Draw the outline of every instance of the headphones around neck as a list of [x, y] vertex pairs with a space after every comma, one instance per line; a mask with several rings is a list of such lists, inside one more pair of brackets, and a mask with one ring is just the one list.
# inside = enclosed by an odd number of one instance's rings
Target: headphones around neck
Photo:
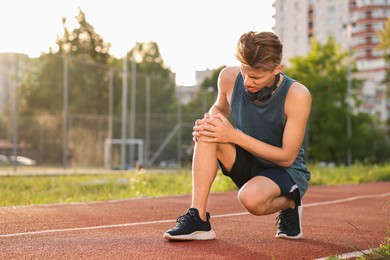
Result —
[[276, 76], [275, 81], [273, 85], [269, 87], [267, 86], [256, 92], [252, 92], [248, 91], [245, 87], [246, 94], [248, 98], [250, 101], [254, 101], [265, 102], [271, 98], [273, 92], [276, 90], [278, 82], [279, 82], [281, 73], [278, 73]]

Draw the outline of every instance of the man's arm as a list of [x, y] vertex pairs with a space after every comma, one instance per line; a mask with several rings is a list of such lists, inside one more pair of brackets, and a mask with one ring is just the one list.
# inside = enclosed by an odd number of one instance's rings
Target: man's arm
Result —
[[218, 82], [218, 95], [216, 101], [210, 109], [209, 112], [210, 115], [215, 115], [220, 113], [227, 117], [229, 116], [230, 112], [230, 100], [234, 86], [234, 85], [239, 69], [238, 67], [227, 67], [222, 69], [219, 75]]
[[291, 87], [287, 96], [285, 105], [286, 123], [282, 141], [282, 147], [276, 147], [258, 140], [235, 129], [229, 122], [224, 115], [218, 114], [206, 120], [208, 124], [203, 127], [200, 132], [202, 141], [206, 142], [233, 143], [240, 146], [256, 156], [283, 167], [289, 167], [295, 160], [300, 148], [301, 148], [306, 128], [306, 124], [311, 110], [311, 96], [306, 87], [298, 83], [294, 83]]

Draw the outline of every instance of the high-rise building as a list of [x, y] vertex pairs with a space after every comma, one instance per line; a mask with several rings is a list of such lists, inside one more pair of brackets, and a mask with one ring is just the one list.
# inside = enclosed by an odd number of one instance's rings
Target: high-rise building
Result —
[[389, 65], [385, 63], [382, 52], [376, 48], [379, 42], [377, 31], [382, 30], [387, 19], [390, 15], [390, 0], [275, 0], [273, 5], [275, 9], [275, 25], [273, 29], [284, 43], [283, 56], [283, 63], [288, 66], [290, 57], [306, 55], [309, 51], [311, 38], [315, 37], [320, 43], [325, 43], [331, 35], [345, 51], [351, 50], [359, 72], [353, 75], [366, 81], [360, 92], [360, 97], [363, 102], [361, 110], [372, 115], [378, 115], [383, 121], [389, 118], [390, 103], [385, 91], [386, 87], [382, 82]]
[[381, 83], [385, 76], [386, 72], [389, 68], [383, 57], [383, 51], [378, 50], [376, 47], [380, 42], [377, 31], [382, 30], [387, 19], [390, 15], [390, 0], [349, 0], [349, 8], [351, 29], [350, 46], [354, 53], [354, 58], [357, 64], [359, 71], [355, 76], [366, 80], [365, 84], [359, 95], [363, 98], [363, 111], [373, 114], [377, 114], [384, 120], [390, 117], [389, 113], [390, 105], [388, 97], [386, 97], [386, 85]]

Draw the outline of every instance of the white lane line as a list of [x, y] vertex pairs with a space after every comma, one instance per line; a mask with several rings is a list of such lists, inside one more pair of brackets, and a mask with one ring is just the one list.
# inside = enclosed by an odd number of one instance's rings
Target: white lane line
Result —
[[[373, 249], [366, 249], [368, 250], [357, 251], [343, 254], [335, 256], [337, 257], [337, 259], [352, 259], [366, 255], [367, 255], [373, 252]], [[313, 260], [324, 260], [329, 259], [329, 257], [325, 257], [323, 258], [318, 258]]]
[[365, 195], [352, 197], [341, 199], [329, 201], [305, 204], [302, 206], [307, 207], [319, 206], [335, 204], [353, 201], [363, 199], [369, 199], [383, 197], [390, 196], [390, 193], [383, 193], [383, 194]]
[[[155, 224], [168, 223], [175, 222], [175, 220], [161, 220], [159, 221], [155, 221], [137, 222], [120, 224], [106, 225], [86, 227], [75, 228], [57, 229], [44, 230], [27, 232], [16, 233], [10, 234], [0, 234], [0, 238], [13, 237], [44, 234], [53, 233], [69, 232], [74, 231], [91, 230], [111, 228], [124, 227], [146, 225]], [[314, 203], [304, 204], [303, 207], [313, 207], [327, 205], [336, 204], [358, 200], [363, 199], [370, 199], [383, 197], [390, 196], [390, 193], [385, 193], [379, 194], [356, 196], [342, 199]], [[214, 215], [213, 218], [233, 217], [238, 216], [247, 215], [251, 214], [248, 212], [240, 212], [236, 213], [231, 213], [218, 215]]]
[[87, 227], [74, 228], [58, 229], [44, 230], [38, 231], [26, 232], [10, 234], [2, 234], [1, 233], [0, 238], [7, 237], [12, 237], [28, 235], [35, 235], [49, 233], [72, 232], [71, 231], [91, 230], [100, 229], [110, 228], [123, 227], [136, 226], [141, 225], [156, 224], [172, 222], [174, 222], [174, 220], [160, 220], [162, 221], [157, 221], [137, 222], [120, 224], [108, 225], [95, 226]]

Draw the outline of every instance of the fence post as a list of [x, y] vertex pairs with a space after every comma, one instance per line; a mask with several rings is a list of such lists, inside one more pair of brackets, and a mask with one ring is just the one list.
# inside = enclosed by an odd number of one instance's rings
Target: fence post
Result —
[[146, 116], [145, 137], [146, 141], [145, 148], [145, 164], [148, 165], [148, 163], [150, 156], [150, 100], [151, 102], [150, 93], [150, 76], [146, 76], [145, 86], [146, 98]]
[[68, 81], [68, 58], [65, 54], [63, 57], [63, 169], [65, 170], [67, 169], [68, 149], [68, 88], [69, 90]]
[[122, 170], [126, 169], [126, 146], [125, 142], [126, 138], [127, 115], [127, 90], [128, 86], [127, 85], [128, 74], [127, 70], [128, 63], [127, 58], [128, 60], [128, 55], [126, 52], [126, 54], [123, 61], [123, 71], [122, 78], [123, 76], [122, 85], [122, 131], [121, 136], [122, 140], [121, 149], [121, 168]]
[[[113, 69], [109, 69], [109, 98], [108, 117], [108, 129], [107, 138], [111, 140], [112, 139], [113, 131]], [[106, 169], [110, 169], [112, 166], [112, 145], [111, 142], [108, 148], [108, 165], [106, 165]]]
[[[133, 58], [131, 65], [131, 105], [130, 126], [130, 139], [135, 139], [136, 113], [136, 76], [137, 78], [136, 63], [135, 58]], [[134, 145], [130, 145], [130, 165], [135, 165], [134, 156]]]
[[13, 153], [14, 157], [13, 166], [13, 170], [16, 171], [17, 169], [17, 165], [18, 145], [19, 140], [18, 133], [18, 115], [19, 111], [18, 106], [19, 101], [18, 100], [19, 70], [19, 54], [15, 53], [15, 85], [13, 93], [14, 93], [14, 101], [13, 122], [13, 129], [14, 127], [13, 136]]

